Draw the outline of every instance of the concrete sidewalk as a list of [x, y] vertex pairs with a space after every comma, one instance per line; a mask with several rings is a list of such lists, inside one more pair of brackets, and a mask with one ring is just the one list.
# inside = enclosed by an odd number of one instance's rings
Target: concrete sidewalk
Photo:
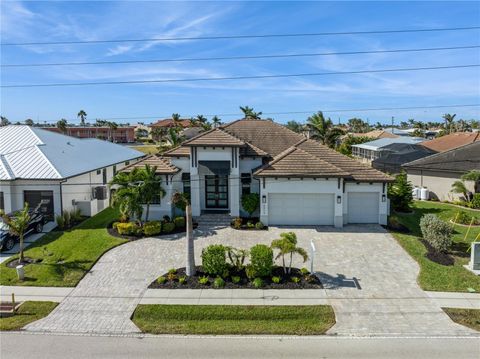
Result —
[[[284, 289], [278, 290], [264, 289], [152, 289], [147, 289], [139, 304], [201, 304], [242, 305], [312, 305], [329, 304], [330, 299], [341, 300], [346, 298], [333, 299], [331, 294], [328, 298], [325, 289], [310, 289], [292, 290]], [[15, 293], [16, 301], [47, 301], [60, 302], [73, 292], [74, 287], [38, 287], [16, 286], [0, 286], [1, 301], [10, 301], [11, 293]], [[480, 309], [480, 293], [444, 292], [425, 292], [428, 298], [441, 307], [472, 309]], [[418, 298], [411, 298], [413, 304]]]

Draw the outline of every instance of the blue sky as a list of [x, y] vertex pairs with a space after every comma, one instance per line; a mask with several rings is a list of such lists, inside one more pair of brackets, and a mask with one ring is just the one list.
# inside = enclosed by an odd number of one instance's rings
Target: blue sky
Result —
[[[387, 123], [393, 115], [398, 121], [414, 118], [418, 120], [439, 120], [444, 112], [457, 113], [457, 118], [480, 118], [480, 107], [467, 108], [342, 112], [332, 112], [327, 110], [480, 103], [480, 68], [433, 71], [209, 82], [45, 88], [2, 88], [0, 113], [13, 121], [33, 120], [53, 122], [63, 117], [75, 123], [77, 111], [85, 109], [88, 119], [169, 115], [174, 112], [186, 116], [201, 114], [237, 114], [239, 105], [248, 105], [259, 111], [270, 112], [311, 111], [324, 110], [331, 119], [344, 121], [354, 116]], [[1, 42], [16, 42], [174, 37], [381, 30], [390, 29], [480, 26], [480, 2], [170, 2], [79, 2], [23, 2], [1, 1]], [[94, 44], [2, 47], [1, 64], [94, 61], [137, 60], [171, 58], [378, 50], [391, 49], [480, 45], [480, 30], [468, 31], [284, 38]], [[218, 77], [360, 70], [405, 67], [445, 66], [480, 63], [480, 53], [478, 49], [386, 54], [341, 55], [300, 58], [240, 60], [23, 68], [2, 68], [1, 84], [56, 83]], [[293, 120], [304, 121], [309, 114], [271, 115], [278, 122]], [[235, 116], [221, 116], [225, 122], [240, 117]], [[149, 123], [154, 118], [139, 120]]]

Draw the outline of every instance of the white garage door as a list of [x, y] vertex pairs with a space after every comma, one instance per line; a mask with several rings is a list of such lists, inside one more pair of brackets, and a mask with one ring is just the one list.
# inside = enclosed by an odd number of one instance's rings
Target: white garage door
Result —
[[348, 223], [378, 223], [379, 219], [379, 192], [352, 192], [348, 194]]
[[269, 225], [334, 225], [334, 194], [269, 194]]

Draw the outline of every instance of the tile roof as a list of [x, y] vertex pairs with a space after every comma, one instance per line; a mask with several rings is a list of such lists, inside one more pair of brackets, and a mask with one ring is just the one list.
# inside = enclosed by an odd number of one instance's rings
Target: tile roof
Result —
[[480, 132], [459, 132], [446, 135], [430, 140], [422, 142], [421, 144], [426, 147], [437, 152], [441, 152], [450, 150], [473, 142], [480, 141]]
[[27, 179], [58, 179], [70, 177], [132, 159], [143, 157], [143, 153], [124, 146], [105, 141], [94, 139], [81, 139], [63, 135], [36, 127], [31, 127], [23, 125], [0, 126], [0, 180], [13, 180], [18, 178]]
[[242, 119], [223, 126], [221, 128], [235, 136], [257, 147], [267, 153], [272, 157], [276, 156], [306, 137], [302, 135], [294, 132], [270, 120], [264, 120]]
[[354, 133], [348, 134], [353, 136], [354, 137], [370, 137], [375, 139], [386, 138], [398, 138], [399, 136], [383, 130], [372, 130], [372, 131], [364, 133]]
[[[173, 127], [175, 126], [175, 122], [171, 119], [162, 119], [150, 125], [150, 127]], [[184, 128], [192, 127], [192, 123], [190, 119], [180, 119], [177, 124]]]
[[173, 174], [177, 173], [181, 170], [172, 164], [170, 158], [166, 158], [161, 156], [153, 155], [149, 155], [143, 159], [126, 167], [122, 169], [122, 172], [128, 172], [135, 168], [139, 168], [140, 169], [145, 167], [146, 164], [152, 167], [157, 167], [156, 172], [158, 174]]
[[243, 156], [268, 156], [268, 153], [250, 143], [246, 142], [245, 144], [247, 144], [245, 146], [240, 148], [240, 155]]
[[480, 170], [480, 140], [463, 146], [416, 160], [403, 165], [408, 170], [409, 168], [416, 169], [426, 169], [440, 171], [463, 173], [473, 170]]
[[219, 128], [216, 128], [205, 132], [191, 139], [184, 142], [182, 146], [242, 146], [246, 143], [233, 135], [226, 132]]
[[190, 155], [190, 148], [186, 146], [181, 145], [167, 151], [162, 154], [163, 156], [172, 157], [189, 157]]

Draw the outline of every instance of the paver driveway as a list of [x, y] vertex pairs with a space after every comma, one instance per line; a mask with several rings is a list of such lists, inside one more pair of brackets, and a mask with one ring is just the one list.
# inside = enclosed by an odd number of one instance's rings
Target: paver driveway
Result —
[[[282, 232], [289, 230], [296, 232], [301, 246], [308, 249], [312, 239], [316, 246], [315, 270], [325, 284], [326, 294], [335, 310], [337, 323], [329, 332], [345, 335], [466, 335], [473, 332], [452, 322], [424, 293], [416, 284], [418, 266], [401, 248], [392, 237], [379, 226], [348, 226], [341, 231], [328, 227], [310, 228], [274, 228], [260, 232], [237, 231], [227, 228], [218, 229], [200, 228], [195, 243], [197, 264], [200, 260], [201, 248], [213, 243], [221, 243], [238, 247], [248, 248], [257, 243], [268, 244]], [[170, 268], [184, 265], [185, 239], [181, 236], [172, 236], [168, 239], [148, 238], [125, 244], [106, 253], [72, 292], [49, 316], [26, 327], [30, 331], [122, 334], [139, 332], [138, 328], [131, 322], [130, 317], [151, 282]], [[297, 267], [306, 265], [296, 261]]]

